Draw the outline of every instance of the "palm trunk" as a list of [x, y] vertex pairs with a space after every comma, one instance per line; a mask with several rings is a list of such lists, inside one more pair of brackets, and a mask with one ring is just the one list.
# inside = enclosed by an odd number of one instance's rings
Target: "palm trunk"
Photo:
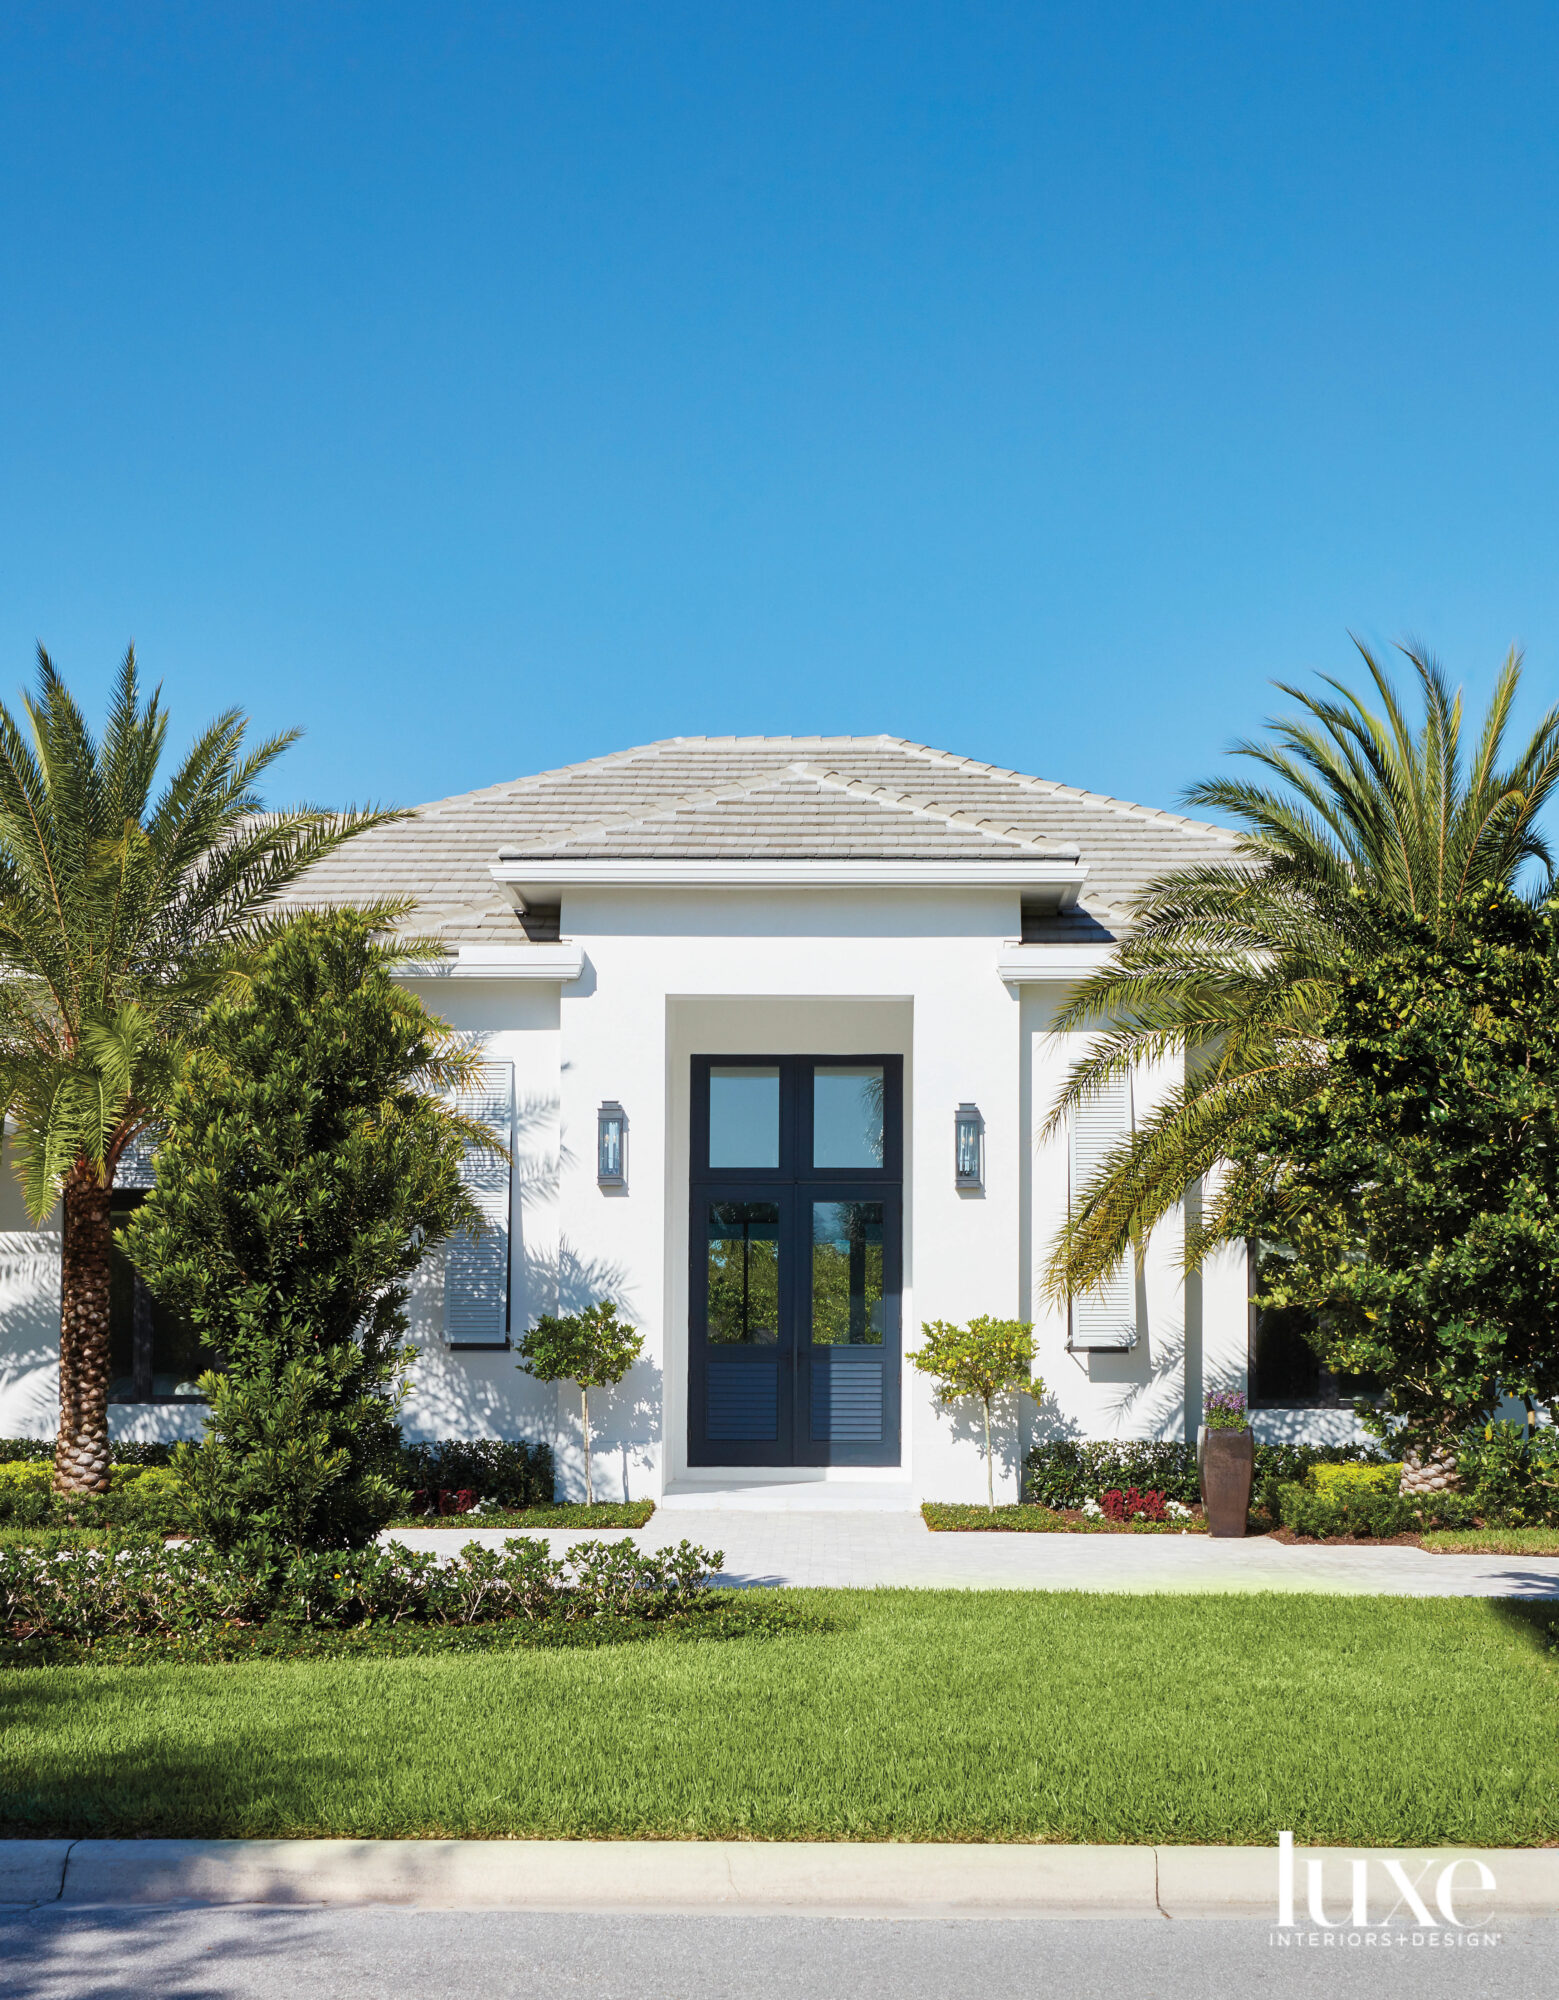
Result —
[[64, 1493], [107, 1492], [110, 1482], [108, 1399], [111, 1365], [110, 1301], [111, 1245], [110, 1193], [86, 1161], [78, 1161], [64, 1181], [59, 1416], [54, 1475], [54, 1490]]

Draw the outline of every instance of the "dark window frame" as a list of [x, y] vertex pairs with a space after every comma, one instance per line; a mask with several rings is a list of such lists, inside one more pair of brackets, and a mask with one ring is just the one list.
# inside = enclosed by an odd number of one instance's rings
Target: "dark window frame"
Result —
[[1258, 1342], [1263, 1314], [1255, 1301], [1258, 1243], [1253, 1240], [1246, 1241], [1247, 1342], [1247, 1405], [1252, 1410], [1351, 1410], [1360, 1398], [1360, 1390], [1345, 1387], [1336, 1375], [1325, 1367], [1316, 1351], [1298, 1335], [1315, 1377], [1315, 1393], [1308, 1395], [1263, 1395], [1259, 1393]]
[[[145, 1199], [148, 1189], [113, 1188], [110, 1199], [111, 1226], [116, 1240], [112, 1256], [128, 1265], [130, 1287], [131, 1343], [130, 1394], [114, 1393], [114, 1382], [123, 1382], [124, 1376], [111, 1377], [109, 1404], [114, 1407], [132, 1407], [154, 1405], [193, 1405], [206, 1407], [207, 1398], [193, 1394], [155, 1394], [153, 1387], [155, 1379], [156, 1304], [141, 1274], [128, 1264], [117, 1244], [118, 1231]], [[111, 1346], [115, 1343], [115, 1330], [111, 1323]], [[111, 1316], [116, 1301], [111, 1293]]]

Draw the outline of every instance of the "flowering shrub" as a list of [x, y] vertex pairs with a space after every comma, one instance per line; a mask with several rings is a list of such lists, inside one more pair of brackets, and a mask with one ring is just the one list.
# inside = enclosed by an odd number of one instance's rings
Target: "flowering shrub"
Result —
[[1099, 1508], [1104, 1517], [1115, 1522], [1128, 1522], [1138, 1519], [1162, 1523], [1166, 1518], [1166, 1505], [1163, 1493], [1155, 1490], [1143, 1492], [1134, 1486], [1124, 1489], [1112, 1488], [1099, 1495]]
[[334, 1629], [369, 1624], [469, 1625], [507, 1619], [660, 1619], [692, 1608], [724, 1557], [684, 1541], [673, 1548], [645, 1553], [626, 1543], [583, 1542], [554, 1558], [543, 1541], [510, 1537], [499, 1550], [469, 1543], [451, 1560], [390, 1545], [286, 1557], [251, 1551], [219, 1552], [204, 1544], [111, 1550], [0, 1549], [0, 1628], [17, 1638], [52, 1636], [89, 1644], [104, 1637], [191, 1632], [216, 1626], [270, 1624]]
[[1248, 1428], [1246, 1398], [1242, 1391], [1218, 1390], [1207, 1393], [1204, 1402], [1204, 1423], [1209, 1430], [1223, 1430], [1242, 1431]]

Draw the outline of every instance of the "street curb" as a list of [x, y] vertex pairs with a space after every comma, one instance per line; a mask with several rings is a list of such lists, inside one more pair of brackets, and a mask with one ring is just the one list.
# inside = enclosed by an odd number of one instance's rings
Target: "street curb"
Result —
[[[1034, 1845], [1030, 1844], [329, 1840], [231, 1841], [0, 1841], [0, 1904], [116, 1907], [182, 1904], [395, 1904], [423, 1908], [650, 1914], [792, 1914], [892, 1917], [1019, 1917], [1177, 1919], [1240, 1918], [1276, 1923], [1277, 1848]], [[1497, 1882], [1489, 1920], [1559, 1915], [1559, 1849], [1298, 1849], [1299, 1924], [1306, 1920], [1306, 1860], [1320, 1860], [1327, 1908], [1348, 1909], [1352, 1864], [1363, 1857], [1398, 1861], [1414, 1883], [1460, 1854], [1485, 1862]]]

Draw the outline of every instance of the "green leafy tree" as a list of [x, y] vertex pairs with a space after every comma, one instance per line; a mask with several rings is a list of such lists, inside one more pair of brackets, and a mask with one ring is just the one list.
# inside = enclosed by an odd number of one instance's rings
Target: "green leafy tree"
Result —
[[1559, 779], [1559, 709], [1551, 709], [1512, 758], [1505, 741], [1521, 672], [1517, 655], [1509, 656], [1469, 756], [1460, 702], [1433, 661], [1408, 651], [1424, 707], [1416, 729], [1385, 670], [1361, 647], [1380, 711], [1329, 677], [1317, 695], [1282, 687], [1302, 712], [1272, 723], [1268, 740], [1239, 744], [1236, 753], [1260, 766], [1262, 780], [1222, 778], [1193, 787], [1188, 800], [1234, 824], [1240, 840], [1228, 859], [1164, 875], [1138, 900], [1107, 966], [1080, 986], [1057, 1017], [1056, 1028], [1094, 1034], [1089, 1053], [1073, 1070], [1049, 1123], [1052, 1132], [1111, 1079], [1163, 1058], [1184, 1059], [1184, 1078], [1110, 1155], [1078, 1196], [1048, 1260], [1047, 1289], [1057, 1299], [1091, 1290], [1209, 1175], [1202, 1225], [1187, 1236], [1189, 1264], [1237, 1232], [1214, 1173], [1272, 1111], [1302, 1104], [1321, 1084], [1327, 1021], [1343, 980], [1375, 953], [1380, 911], [1398, 911], [1448, 939], [1481, 890], [1512, 885], [1533, 861], [1551, 877], [1553, 861], [1537, 822]]
[[972, 1397], [981, 1401], [984, 1424], [984, 1447], [987, 1465], [988, 1507], [994, 1510], [994, 1484], [991, 1421], [993, 1405], [1002, 1396], [1021, 1393], [1037, 1400], [1044, 1395], [1044, 1384], [1031, 1376], [1034, 1354], [1033, 1328], [1029, 1323], [980, 1316], [964, 1327], [941, 1321], [922, 1323], [922, 1346], [909, 1357], [916, 1369], [934, 1379], [938, 1401], [946, 1407]]
[[467, 1144], [497, 1141], [449, 1106], [446, 1094], [472, 1082], [477, 1059], [392, 976], [418, 947], [379, 942], [374, 928], [395, 910], [326, 912], [295, 918], [264, 948], [241, 995], [218, 1000], [189, 1045], [163, 1112], [156, 1185], [126, 1231], [126, 1250], [158, 1296], [184, 1314], [223, 1365], [199, 1378], [211, 1406], [204, 1439], [176, 1455], [201, 1530], [220, 1546], [263, 1539], [295, 1549], [361, 1546], [390, 1518], [396, 1494], [390, 1478], [406, 1362], [408, 1280], [430, 1245], [457, 1229], [482, 1227], [460, 1175]]
[[1283, 1241], [1290, 1254], [1270, 1262], [1259, 1304], [1309, 1316], [1324, 1360], [1337, 1373], [1373, 1376], [1382, 1398], [1358, 1406], [1367, 1426], [1398, 1449], [1434, 1454], [1490, 1421], [1505, 1395], [1552, 1408], [1559, 1397], [1559, 985], [1553, 911], [1534, 911], [1507, 892], [1495, 890], [1463, 910], [1452, 935], [1433, 923], [1382, 911], [1369, 961], [1344, 977], [1324, 1026], [1324, 1059], [1316, 1089], [1300, 1104], [1275, 1107], [1241, 1135], [1225, 1196], [1231, 1227]]
[[164, 1109], [181, 1045], [226, 976], [255, 949], [277, 899], [312, 863], [387, 814], [296, 811], [262, 814], [257, 782], [297, 732], [245, 746], [245, 720], [236, 709], [222, 714], [202, 733], [159, 791], [154, 791], [169, 724], [157, 692], [142, 701], [132, 648], [120, 668], [100, 741], [41, 648], [36, 690], [23, 698], [19, 718], [0, 704], [0, 1108], [16, 1134], [17, 1165], [28, 1210], [38, 1222], [63, 1201], [60, 1401], [54, 1480], [61, 1491], [105, 1491], [110, 1483], [107, 1407], [110, 1372], [110, 1189], [125, 1150]]
[[589, 1390], [617, 1385], [642, 1352], [643, 1335], [618, 1319], [615, 1303], [605, 1299], [569, 1316], [543, 1315], [518, 1343], [519, 1367], [543, 1382], [572, 1380], [581, 1392], [587, 1504], [593, 1504]]

